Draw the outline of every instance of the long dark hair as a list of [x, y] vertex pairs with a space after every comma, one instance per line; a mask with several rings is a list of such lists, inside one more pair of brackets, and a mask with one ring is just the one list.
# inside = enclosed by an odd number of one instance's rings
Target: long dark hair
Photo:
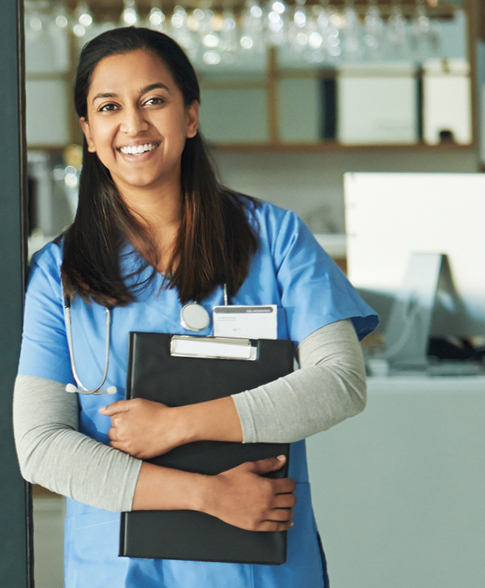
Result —
[[[120, 196], [108, 170], [94, 153], [90, 153], [84, 138], [83, 164], [80, 180], [78, 208], [75, 219], [64, 235], [62, 277], [65, 293], [71, 295], [79, 294], [84, 300], [93, 300], [106, 306], [128, 304], [136, 299], [137, 287], [147, 286], [156, 274], [157, 259], [155, 241], [147, 223], [133, 215]], [[191, 300], [201, 300], [220, 284], [226, 283], [230, 296], [235, 294], [247, 276], [251, 257], [257, 248], [257, 241], [248, 218], [258, 204], [254, 199], [242, 197], [222, 186], [217, 180], [204, 142], [199, 132], [193, 137], [186, 140], [181, 162], [182, 217], [173, 255], [166, 273], [165, 286], [177, 289], [182, 304]], [[87, 98], [93, 73], [99, 62], [106, 57], [143, 49], [152, 52], [164, 61], [183, 95], [185, 107], [200, 99], [200, 89], [195, 71], [182, 49], [168, 36], [149, 29], [130, 27], [107, 31], [89, 42], [81, 52], [75, 83], [75, 108], [79, 117], [87, 117]], [[121, 272], [121, 249], [131, 235], [142, 245], [140, 252], [143, 258], [135, 272], [129, 276]], [[145, 281], [130, 280], [131, 286], [127, 285], [127, 278], [139, 276], [149, 265], [153, 271]]]

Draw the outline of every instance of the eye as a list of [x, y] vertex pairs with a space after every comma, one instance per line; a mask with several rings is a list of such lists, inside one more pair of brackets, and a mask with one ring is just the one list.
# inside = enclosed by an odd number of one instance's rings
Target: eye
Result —
[[162, 105], [166, 103], [166, 101], [164, 98], [160, 97], [152, 97], [145, 101], [144, 104], [145, 105], [151, 106], [152, 105], [156, 106], [158, 105]]
[[109, 103], [102, 106], [98, 109], [99, 112], [108, 111], [108, 112], [113, 111], [118, 109], [118, 107], [116, 104], [112, 103]]

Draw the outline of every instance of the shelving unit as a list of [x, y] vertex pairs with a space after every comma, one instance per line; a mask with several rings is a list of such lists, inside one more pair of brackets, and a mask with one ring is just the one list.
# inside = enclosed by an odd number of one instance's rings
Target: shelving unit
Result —
[[221, 152], [272, 152], [276, 153], [301, 152], [377, 152], [385, 150], [395, 152], [447, 152], [457, 150], [461, 152], [472, 152], [476, 150], [475, 144], [461, 145], [452, 142], [435, 145], [430, 145], [420, 142], [408, 145], [394, 144], [353, 145], [347, 144], [344, 145], [336, 141], [324, 141], [317, 143], [280, 143], [276, 142], [260, 143], [225, 143], [209, 144], [214, 151]]
[[[242, 140], [211, 140], [211, 130], [201, 125], [213, 149], [220, 152], [332, 152], [381, 150], [429, 152], [456, 150], [465, 151], [476, 150], [478, 130], [475, 70], [476, 58], [474, 29], [478, 20], [477, 0], [464, 0], [460, 2], [448, 0], [427, 0], [426, 6], [430, 17], [446, 21], [452, 18], [456, 9], [463, 9], [467, 16], [468, 38], [468, 57], [471, 65], [473, 136], [469, 145], [457, 144], [453, 142], [431, 145], [419, 140], [411, 144], [342, 144], [336, 139], [323, 139], [316, 137], [309, 141], [284, 140], [279, 115], [281, 104], [281, 93], [280, 86], [283, 81], [335, 79], [336, 71], [328, 66], [308, 68], [282, 67], [279, 63], [278, 51], [274, 48], [269, 48], [263, 75], [258, 79], [247, 79], [235, 76], [231, 79], [219, 79], [205, 70], [200, 73], [202, 92], [214, 91], [255, 90], [260, 92], [259, 113], [263, 117], [264, 137], [257, 141], [246, 138]], [[67, 143], [80, 142], [82, 138], [70, 98], [70, 90], [76, 57], [74, 38], [71, 33], [69, 41], [70, 70], [56, 74], [27, 72], [27, 81], [62, 80], [65, 84], [67, 95], [66, 102], [68, 110], [67, 135], [66, 143], [29, 143], [29, 148], [54, 152], [61, 152]], [[98, 0], [91, 2], [87, 1], [95, 19], [118, 21], [123, 7], [123, 0]], [[137, 7], [141, 17], [146, 17], [152, 5], [150, 0], [137, 0]], [[410, 16], [415, 8], [417, 0], [399, 0], [406, 16]], [[384, 17], [388, 15], [393, 5], [392, 0], [377, 0]], [[369, 6], [368, 0], [355, 0], [355, 6], [362, 15]], [[169, 16], [177, 1], [163, 2], [164, 12]], [[232, 3], [237, 17], [244, 5], [244, 1], [236, 0]], [[78, 0], [65, 0], [65, 4], [70, 12], [74, 11]], [[344, 9], [346, 0], [331, 0], [331, 6]], [[186, 4], [187, 9], [199, 5], [189, 0]], [[317, 4], [317, 0], [307, 0], [307, 5]], [[212, 8], [218, 10], [219, 4], [215, 1]], [[265, 104], [265, 112], [261, 114], [261, 104]], [[423, 73], [418, 69], [417, 77]]]

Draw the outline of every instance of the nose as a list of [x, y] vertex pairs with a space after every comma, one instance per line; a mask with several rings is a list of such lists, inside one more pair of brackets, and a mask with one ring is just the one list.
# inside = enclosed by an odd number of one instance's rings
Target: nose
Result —
[[149, 124], [145, 117], [145, 113], [140, 109], [135, 106], [129, 106], [124, 108], [122, 122], [121, 120], [120, 130], [128, 135], [134, 136], [144, 131], [148, 130]]

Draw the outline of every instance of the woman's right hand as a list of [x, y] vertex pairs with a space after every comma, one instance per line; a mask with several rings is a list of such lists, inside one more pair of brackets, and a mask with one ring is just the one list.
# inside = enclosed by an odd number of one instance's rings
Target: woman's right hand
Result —
[[279, 479], [267, 478], [262, 475], [278, 470], [284, 465], [285, 457], [280, 456], [253, 462], [247, 462], [207, 479], [209, 483], [206, 488], [203, 511], [216, 517], [232, 525], [251, 531], [286, 531], [292, 526], [293, 508], [297, 502], [295, 494], [296, 484], [294, 480], [290, 478]]

